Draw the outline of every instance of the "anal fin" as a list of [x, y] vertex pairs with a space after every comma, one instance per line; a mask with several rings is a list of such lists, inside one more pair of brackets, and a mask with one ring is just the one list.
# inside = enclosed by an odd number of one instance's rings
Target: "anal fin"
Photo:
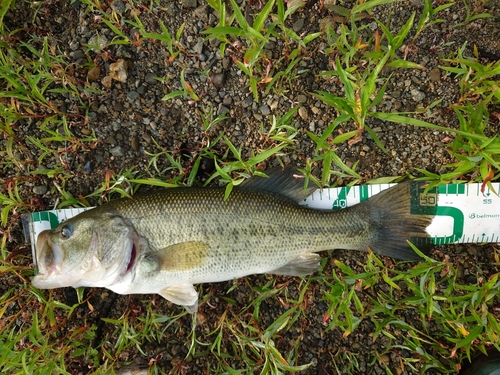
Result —
[[268, 273], [272, 274], [292, 276], [305, 276], [315, 272], [320, 268], [320, 256], [315, 253], [304, 253], [295, 258], [291, 261], [285, 265]]
[[161, 296], [175, 304], [180, 305], [185, 307], [188, 312], [192, 314], [197, 312], [198, 306], [198, 295], [192, 284], [187, 283], [183, 283], [174, 286], [168, 287], [164, 289], [159, 293]]

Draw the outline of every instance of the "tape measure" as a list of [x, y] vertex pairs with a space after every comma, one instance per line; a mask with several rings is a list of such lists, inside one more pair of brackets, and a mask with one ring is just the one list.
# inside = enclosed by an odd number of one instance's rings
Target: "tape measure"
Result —
[[[422, 214], [434, 214], [435, 218], [427, 229], [432, 243], [438, 245], [456, 243], [495, 243], [500, 242], [500, 198], [497, 194], [500, 187], [500, 183], [492, 183], [493, 191], [486, 187], [482, 193], [481, 189], [482, 184], [475, 183], [471, 184], [453, 184], [441, 185], [424, 194], [422, 190], [414, 189], [411, 198]], [[310, 208], [339, 210], [359, 203], [384, 190], [396, 184], [381, 184], [379, 185], [367, 185], [317, 190], [302, 203]]]
[[[493, 191], [486, 187], [482, 193], [480, 183], [472, 184], [453, 184], [441, 185], [424, 194], [422, 189], [411, 189], [412, 210], [414, 206], [417, 214], [431, 214], [435, 216], [427, 230], [430, 236], [430, 242], [437, 245], [456, 243], [500, 243], [500, 198], [497, 194], [500, 188], [500, 183], [492, 183]], [[340, 210], [357, 204], [384, 190], [396, 184], [378, 184], [376, 185], [363, 185], [324, 189], [318, 189], [300, 204], [311, 208], [320, 209]], [[36, 239], [43, 230], [55, 228], [60, 223], [90, 208], [76, 208], [37, 212], [27, 215], [22, 219], [26, 238], [31, 243], [33, 258], [35, 259]]]

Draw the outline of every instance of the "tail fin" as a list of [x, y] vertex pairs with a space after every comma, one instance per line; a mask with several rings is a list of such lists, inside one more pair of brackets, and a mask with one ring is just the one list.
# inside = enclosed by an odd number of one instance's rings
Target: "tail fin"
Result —
[[419, 257], [407, 243], [409, 241], [419, 248], [423, 253], [427, 252], [431, 246], [431, 241], [426, 229], [430, 224], [435, 215], [436, 207], [420, 206], [420, 195], [423, 191], [423, 183], [407, 181], [385, 190], [353, 208], [359, 214], [364, 215], [374, 229], [374, 234], [367, 246], [374, 252], [378, 254], [404, 260], [419, 259]]

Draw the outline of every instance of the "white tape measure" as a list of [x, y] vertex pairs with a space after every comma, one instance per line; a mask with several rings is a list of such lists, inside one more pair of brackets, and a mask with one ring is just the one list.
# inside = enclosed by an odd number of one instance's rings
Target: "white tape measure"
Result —
[[[487, 187], [481, 193], [481, 183], [472, 184], [451, 184], [438, 186], [424, 195], [422, 189], [415, 188], [412, 192], [412, 209], [415, 209], [415, 214], [430, 214], [435, 216], [427, 231], [430, 236], [430, 241], [435, 244], [500, 242], [500, 197]], [[319, 189], [300, 204], [317, 209], [342, 209], [356, 204], [396, 184], [380, 184], [324, 189]], [[66, 209], [37, 212], [28, 215], [23, 221], [26, 238], [30, 240], [34, 259], [36, 248], [36, 239], [43, 230], [55, 228], [60, 223], [90, 208], [80, 208], [76, 209]], [[500, 183], [492, 183], [493, 189], [499, 193]]]
[[[435, 244], [500, 242], [500, 197], [486, 186], [482, 193], [480, 183], [472, 184], [453, 184], [441, 185], [425, 194], [417, 189], [412, 194], [412, 199], [421, 212], [436, 215], [431, 224], [427, 229], [431, 242]], [[320, 209], [342, 209], [356, 204], [396, 184], [380, 184], [317, 190], [302, 203], [309, 207]], [[497, 193], [500, 187], [500, 183], [492, 183], [493, 188]]]

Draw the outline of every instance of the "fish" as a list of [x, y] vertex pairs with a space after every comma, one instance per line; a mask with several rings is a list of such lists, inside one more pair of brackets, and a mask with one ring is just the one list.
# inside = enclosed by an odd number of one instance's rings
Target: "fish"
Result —
[[420, 259], [407, 242], [426, 244], [429, 238], [426, 228], [430, 225], [434, 215], [415, 214], [411, 204], [411, 191], [417, 187], [410, 182], [400, 183], [352, 207], [337, 211], [312, 209], [298, 204], [314, 191], [316, 186], [304, 188], [304, 180], [293, 167], [279, 170], [270, 170], [268, 178], [252, 177], [239, 186], [235, 186], [226, 200], [224, 187], [182, 188], [163, 189], [110, 201], [67, 220], [50, 230], [43, 231], [37, 238], [35, 261], [38, 272], [32, 280], [32, 285], [42, 290], [63, 287], [103, 287], [120, 294], [158, 294], [175, 304], [183, 306], [190, 312], [196, 312], [198, 307], [198, 295], [193, 285], [231, 280], [254, 274], [270, 274], [294, 276], [306, 276], [320, 269], [320, 256], [317, 252], [336, 249], [367, 251], [399, 259], [412, 260]]

